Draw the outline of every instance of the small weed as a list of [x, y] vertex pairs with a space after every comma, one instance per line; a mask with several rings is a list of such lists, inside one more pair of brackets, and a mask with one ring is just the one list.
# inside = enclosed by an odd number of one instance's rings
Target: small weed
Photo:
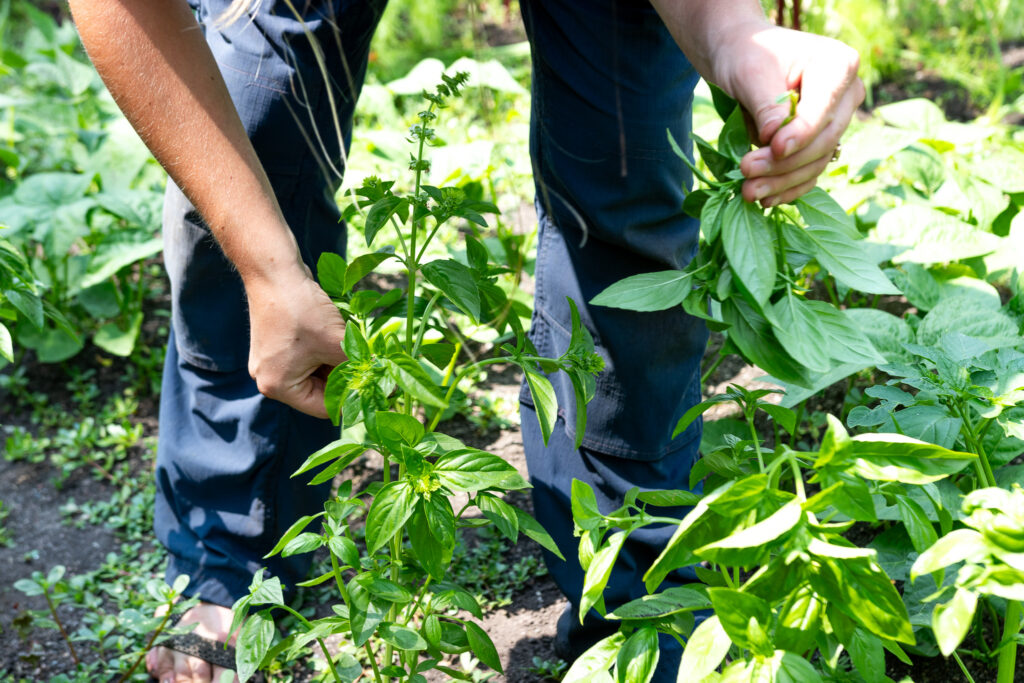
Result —
[[0, 501], [0, 547], [9, 547], [13, 545], [13, 539], [8, 530], [4, 526], [4, 522], [10, 513], [10, 510], [5, 508], [3, 501]]
[[457, 544], [452, 561], [453, 576], [473, 595], [486, 611], [510, 605], [515, 594], [520, 591], [534, 579], [546, 575], [548, 571], [538, 555], [525, 555], [510, 562], [508, 558], [513, 544], [492, 527], [482, 527], [477, 530], [475, 543], [469, 548], [463, 543]]
[[548, 660], [535, 655], [532, 659], [532, 664], [527, 670], [533, 674], [547, 680], [561, 681], [565, 674], [568, 668], [568, 663], [558, 657]]

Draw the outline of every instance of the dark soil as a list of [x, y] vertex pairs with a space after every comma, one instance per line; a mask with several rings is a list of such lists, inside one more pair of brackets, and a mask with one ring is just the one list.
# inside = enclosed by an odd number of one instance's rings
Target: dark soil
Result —
[[942, 109], [947, 119], [955, 121], [972, 121], [982, 114], [983, 110], [972, 100], [970, 92], [961, 85], [943, 78], [920, 64], [916, 69], [907, 69], [876, 85], [873, 92], [875, 107], [902, 100], [913, 98], [923, 98], [932, 101]]

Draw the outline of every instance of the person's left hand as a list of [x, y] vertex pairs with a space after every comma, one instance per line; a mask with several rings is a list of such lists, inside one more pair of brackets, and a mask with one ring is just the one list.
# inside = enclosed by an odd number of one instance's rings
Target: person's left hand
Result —
[[[760, 147], [748, 153], [742, 160], [741, 169], [745, 176], [742, 193], [748, 201], [759, 201], [766, 207], [795, 200], [815, 186], [818, 177], [830, 161], [842, 135], [865, 94], [864, 86], [857, 76], [859, 57], [856, 51], [841, 42], [817, 35], [762, 24], [745, 24], [723, 37], [714, 62], [716, 82], [740, 102], [753, 119]], [[782, 126], [790, 108], [789, 101], [779, 102], [779, 95], [795, 89], [801, 94], [794, 119]]]

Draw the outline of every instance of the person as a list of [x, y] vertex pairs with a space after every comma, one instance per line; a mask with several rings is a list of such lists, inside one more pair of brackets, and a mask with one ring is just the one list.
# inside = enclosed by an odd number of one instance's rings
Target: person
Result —
[[[334, 199], [351, 136], [352, 116], [366, 70], [370, 41], [386, 0], [234, 0], [81, 0], [69, 3], [86, 49], [114, 98], [170, 177], [164, 216], [165, 261], [172, 287], [172, 322], [161, 397], [155, 531], [169, 552], [168, 577], [190, 574], [189, 592], [204, 601], [183, 618], [202, 636], [226, 639], [232, 601], [245, 593], [253, 571], [265, 565], [289, 587], [304, 576], [303, 558], [261, 560], [294, 518], [320, 510], [321, 498], [289, 475], [308, 454], [334, 436], [323, 405], [325, 371], [342, 361], [343, 320], [310, 272], [321, 251], [345, 252]], [[814, 186], [863, 96], [856, 51], [834, 40], [775, 27], [766, 20], [758, 0], [520, 0], [533, 58], [531, 144], [540, 231], [532, 337], [542, 353], [557, 354], [567, 344], [568, 296], [574, 298], [605, 362], [582, 448], [574, 449], [570, 401], [549, 444], [544, 447], [527, 395], [523, 402], [523, 437], [538, 514], [570, 561], [548, 560], [554, 578], [570, 600], [578, 600], [582, 583], [572, 533], [568, 488], [574, 476], [592, 484], [603, 508], [617, 506], [629, 487], [684, 487], [699, 441], [699, 424], [673, 440], [668, 436], [677, 418], [700, 397], [699, 365], [707, 330], [680, 310], [641, 314], [588, 305], [593, 295], [625, 275], [685, 265], [697, 247], [698, 225], [679, 211], [690, 174], [668, 148], [666, 129], [680, 142], [688, 141], [693, 90], [699, 75], [720, 86], [746, 107], [761, 145], [743, 157], [743, 198], [769, 206], [793, 200]], [[609, 588], [608, 605], [641, 594], [643, 569], [669, 535], [664, 528], [639, 533], [623, 550]], [[161, 682], [218, 680], [221, 671], [196, 658], [157, 647], [147, 655], [147, 668]], [[559, 621], [559, 642], [571, 657], [603, 635], [609, 625], [590, 616], [583, 625], [571, 614]], [[794, 87], [802, 94], [795, 119], [782, 126], [789, 109], [776, 98]], [[672, 644], [667, 642], [656, 680], [674, 680]], [[324, 50], [318, 56], [304, 32], [310, 30]], [[555, 379], [560, 398], [572, 393]], [[239, 21], [215, 21], [233, 11]]]

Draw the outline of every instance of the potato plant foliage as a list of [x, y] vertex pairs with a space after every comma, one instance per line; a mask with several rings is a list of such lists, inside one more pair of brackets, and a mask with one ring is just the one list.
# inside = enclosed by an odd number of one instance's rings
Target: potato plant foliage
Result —
[[[572, 340], [566, 353], [555, 360], [538, 356], [496, 278], [504, 269], [492, 262], [485, 246], [471, 235], [466, 236], [466, 262], [450, 259], [424, 261], [428, 245], [444, 225], [458, 218], [485, 227], [484, 214], [498, 211], [491, 203], [469, 200], [458, 187], [435, 187], [421, 183], [430, 166], [423, 151], [435, 138], [433, 121], [464, 84], [466, 76], [460, 73], [423, 95], [427, 104], [410, 130], [409, 141], [417, 147], [409, 166], [416, 179], [411, 194], [397, 194], [394, 182], [369, 177], [355, 193], [359, 199], [348, 215], [365, 214], [365, 239], [369, 247], [382, 230], [394, 230], [400, 247], [366, 254], [347, 262], [336, 254], [323, 254], [318, 263], [318, 280], [347, 320], [343, 346], [348, 359], [330, 373], [326, 386], [326, 409], [341, 430], [339, 439], [312, 454], [293, 476], [311, 477], [311, 485], [330, 481], [365, 453], [378, 453], [383, 462], [382, 478], [359, 491], [347, 480], [327, 502], [322, 513], [297, 520], [268, 556], [307, 553], [326, 546], [333, 569], [300, 585], [334, 582], [340, 600], [331, 616], [311, 622], [284, 604], [280, 580], [256, 575], [249, 593], [234, 606], [238, 637], [237, 668], [243, 682], [275, 658], [293, 659], [310, 643], [337, 634], [364, 650], [374, 681], [425, 681], [424, 672], [435, 668], [457, 679], [466, 675], [444, 664], [445, 657], [469, 651], [485, 665], [500, 672], [501, 664], [491, 639], [471, 617], [482, 618], [482, 609], [470, 592], [447, 578], [459, 529], [491, 523], [513, 542], [523, 533], [558, 555], [557, 547], [536, 519], [504, 501], [501, 494], [530, 486], [505, 460], [435, 430], [459, 385], [490, 363], [514, 363], [527, 374], [546, 440], [550, 436], [558, 409], [547, 373], [562, 371], [571, 375], [581, 409], [594, 395], [594, 376], [603, 363], [573, 307]], [[501, 355], [460, 364], [461, 339], [448, 317], [455, 312], [512, 340], [501, 346]], [[388, 259], [400, 262], [407, 284], [384, 292], [354, 286]], [[352, 681], [363, 675], [363, 665], [348, 653], [327, 661], [334, 681]], [[272, 611], [278, 609], [293, 613], [305, 628], [273, 644]]]
[[[770, 391], [734, 387], [695, 406], [674, 426], [677, 434], [717, 403], [733, 403], [745, 421], [721, 438], [706, 440], [688, 481], [690, 490], [703, 480], [705, 495], [680, 490], [632, 491], [621, 509], [601, 514], [590, 489], [577, 481], [572, 496], [580, 560], [586, 571], [580, 616], [592, 609], [621, 624], [620, 631], [597, 644], [571, 667], [564, 680], [648, 683], [659, 660], [658, 633], [677, 639], [684, 648], [678, 681], [823, 681], [844, 675], [843, 652], [861, 680], [886, 682], [886, 652], [910, 665], [909, 655], [954, 657], [966, 675], [961, 654], [996, 664], [998, 683], [1013, 681], [1024, 591], [1021, 533], [1024, 493], [1018, 484], [1023, 467], [1011, 463], [1024, 452], [1024, 352], [1021, 273], [1011, 269], [1004, 281], [1007, 297], [981, 280], [962, 277], [972, 268], [947, 266], [954, 276], [900, 257], [906, 237], [884, 246], [864, 244], [856, 222], [825, 191], [815, 190], [789, 206], [765, 210], [741, 199], [739, 160], [750, 148], [740, 109], [720, 91], [713, 91], [716, 109], [725, 122], [716, 147], [695, 136], [695, 144], [713, 180], [687, 161], [706, 188], [690, 192], [682, 209], [702, 222], [700, 253], [685, 270], [639, 275], [614, 284], [591, 303], [651, 312], [679, 305], [727, 337], [722, 353], [736, 353], [769, 373], [792, 394], [779, 405], [765, 400]], [[630, 533], [655, 522], [676, 525], [675, 535], [644, 576], [649, 595], [608, 611], [601, 596], [620, 548]], [[843, 423], [832, 415], [816, 451], [794, 450], [805, 398], [829, 384], [871, 366], [877, 379]], [[903, 292], [916, 311], [902, 318], [876, 308], [838, 308], [855, 291], [877, 295]], [[975, 228], [971, 238], [991, 246], [963, 254], [984, 275], [980, 257], [992, 253], [999, 237]], [[662, 583], [673, 570], [694, 565], [701, 584], [663, 588]], [[855, 524], [887, 528], [864, 548], [843, 535]], [[765, 412], [777, 427], [771, 449], [753, 425], [756, 413]], [[658, 507], [692, 505], [682, 521], [657, 515]], [[992, 638], [982, 626], [991, 616], [999, 628]], [[883, 272], [879, 252], [897, 263]], [[893, 214], [923, 210], [908, 203]], [[973, 650], [962, 644], [973, 635]]]

